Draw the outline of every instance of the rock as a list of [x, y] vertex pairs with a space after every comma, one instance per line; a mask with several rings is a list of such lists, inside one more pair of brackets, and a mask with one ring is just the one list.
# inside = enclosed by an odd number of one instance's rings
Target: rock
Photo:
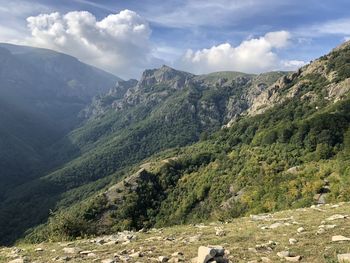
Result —
[[197, 263], [206, 263], [210, 260], [214, 258], [217, 254], [217, 250], [211, 247], [200, 246], [198, 249], [198, 256]]
[[261, 261], [265, 263], [268, 263], [273, 262], [267, 257], [261, 257]]
[[221, 228], [217, 227], [215, 228], [216, 232], [216, 234], [215, 232], [216, 236], [221, 236], [219, 237], [224, 236], [226, 235], [226, 234], [224, 230]]
[[332, 221], [341, 219], [345, 219], [349, 217], [348, 215], [334, 214], [336, 215], [332, 215], [332, 216], [327, 218], [326, 220], [328, 221]]
[[158, 262], [168, 262], [169, 260], [169, 258], [165, 256], [159, 256], [158, 258]]
[[64, 249], [63, 247], [63, 252], [67, 254], [77, 254], [81, 251], [83, 251], [79, 248], [75, 247], [70, 248], [72, 247], [65, 247]]
[[136, 252], [129, 255], [129, 256], [133, 258], [141, 257], [142, 256], [140, 252]]
[[35, 250], [36, 252], [40, 252], [44, 251], [44, 249], [39, 247], [40, 248], [36, 248]]
[[298, 234], [299, 233], [305, 232], [305, 228], [303, 227], [299, 227], [297, 230]]
[[303, 258], [300, 256], [294, 256], [292, 257], [288, 256], [290, 257], [285, 257], [285, 260], [292, 262], [297, 262], [301, 260]]
[[277, 255], [278, 257], [282, 258], [289, 257], [290, 256], [290, 252], [288, 251], [280, 251], [282, 252], [278, 252]]
[[344, 236], [338, 235], [336, 236], [332, 236], [332, 242], [337, 242], [346, 241], [350, 241], [350, 238]]
[[289, 240], [289, 244], [293, 244], [292, 245], [297, 243], [299, 241], [297, 239], [291, 238]]
[[326, 232], [324, 228], [319, 228], [316, 233], [316, 235], [318, 235], [322, 234]]
[[110, 258], [111, 259], [105, 259], [100, 262], [102, 263], [115, 263], [116, 261], [115, 260]]
[[96, 257], [96, 254], [94, 253], [91, 253], [87, 254], [87, 257]]
[[339, 263], [346, 263], [350, 262], [350, 253], [346, 253], [348, 254], [338, 254], [337, 256]]

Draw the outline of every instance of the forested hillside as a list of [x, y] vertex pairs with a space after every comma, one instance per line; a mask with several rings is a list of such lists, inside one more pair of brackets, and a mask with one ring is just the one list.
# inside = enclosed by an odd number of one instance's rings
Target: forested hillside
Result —
[[[46, 151], [52, 165], [66, 164], [45, 176], [39, 178], [14, 188], [3, 197], [3, 201], [0, 205], [0, 224], [8, 226], [3, 231], [4, 240], [12, 240], [29, 228], [46, 220], [50, 210], [69, 206], [91, 195], [112, 181], [119, 181], [134, 165], [160, 151], [190, 144], [216, 130], [248, 109], [253, 99], [281, 76], [284, 72], [274, 72], [255, 76], [241, 73], [229, 72], [197, 76], [164, 66], [159, 69], [145, 71], [140, 81], [131, 80], [125, 82], [121, 81], [106, 94], [97, 96], [92, 104], [80, 112], [79, 116], [84, 119], [84, 124], [72, 131], [65, 137], [57, 141]], [[17, 218], [9, 222], [8, 218]], [[34, 205], [41, 203], [40, 207]]]
[[[83, 235], [108, 233], [120, 230], [195, 222], [211, 219], [223, 220], [249, 214], [301, 207], [315, 203], [349, 200], [349, 172], [350, 130], [349, 70], [350, 43], [348, 42], [296, 72], [282, 77], [274, 83], [256, 81], [258, 77], [233, 73], [231, 78], [223, 77], [224, 73], [205, 76], [204, 84], [196, 85], [204, 78], [189, 75], [185, 73], [176, 74], [175, 82], [168, 82], [173, 70], [164, 67], [158, 71], [146, 72], [136, 87], [129, 89], [122, 98], [107, 98], [113, 104], [96, 103], [100, 110], [87, 110], [98, 114], [92, 114], [87, 124], [70, 135], [73, 141], [86, 153], [59, 170], [40, 180], [58, 187], [57, 194], [67, 190], [48, 222], [28, 233], [27, 240], [36, 241], [77, 237]], [[178, 147], [194, 141], [200, 137], [201, 141], [190, 146]], [[128, 127], [127, 131], [115, 133], [119, 126]], [[214, 133], [215, 127], [230, 124]], [[160, 95], [165, 103], [157, 104]], [[159, 79], [168, 86], [157, 85]], [[130, 168], [119, 172], [121, 168]], [[151, 109], [145, 116], [146, 109]]]

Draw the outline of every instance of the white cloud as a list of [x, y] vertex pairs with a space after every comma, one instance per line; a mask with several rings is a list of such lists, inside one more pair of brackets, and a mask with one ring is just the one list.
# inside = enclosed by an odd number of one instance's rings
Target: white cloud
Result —
[[350, 41], [350, 36], [346, 36], [345, 38], [344, 36], [344, 41]]
[[345, 18], [347, 19], [341, 19], [329, 21], [325, 23], [315, 27], [315, 30], [318, 32], [325, 34], [332, 34], [349, 35], [350, 33], [350, 18]]
[[181, 60], [178, 62], [178, 66], [196, 73], [207, 73], [215, 71], [221, 71], [225, 70], [246, 72], [251, 73], [257, 73], [271, 70], [284, 69], [288, 70], [295, 69], [305, 62], [299, 61], [282, 61], [274, 51], [287, 46], [291, 37], [290, 33], [286, 31], [278, 31], [276, 32], [270, 32], [261, 37], [251, 39], [244, 41], [239, 45], [235, 47], [228, 43], [224, 43], [207, 49], [197, 50], [199, 51], [188, 50]]
[[135, 77], [146, 67], [155, 63], [155, 58], [151, 56], [152, 50], [151, 45], [149, 40], [151, 32], [148, 22], [136, 13], [128, 9], [116, 14], [111, 14], [99, 21], [90, 13], [86, 11], [78, 11], [70, 12], [64, 15], [57, 12], [49, 14], [41, 14], [37, 16], [32, 16], [27, 18], [28, 26], [32, 35], [27, 41], [30, 45], [43, 47], [60, 51], [74, 56], [85, 62], [89, 63], [114, 73], [122, 77]]
[[345, 37], [350, 35], [350, 18], [342, 18], [340, 19], [330, 20], [316, 24], [306, 25], [295, 30], [295, 34], [299, 35], [303, 38], [304, 37], [308, 38], [313, 37], [320, 37], [332, 35], [337, 36]]

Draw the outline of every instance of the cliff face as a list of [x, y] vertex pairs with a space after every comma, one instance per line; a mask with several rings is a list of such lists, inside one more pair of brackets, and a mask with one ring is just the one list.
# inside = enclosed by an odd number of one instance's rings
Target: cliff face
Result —
[[290, 74], [279, 79], [279, 80], [253, 99], [250, 109], [248, 110], [249, 114], [254, 115], [259, 114], [279, 103], [291, 98], [298, 97], [302, 100], [307, 99], [311, 101], [321, 100], [325, 99], [330, 102], [336, 102], [346, 97], [350, 89], [350, 66], [349, 62], [350, 52], [350, 43], [349, 41], [336, 48], [328, 54], [299, 69], [297, 72]]

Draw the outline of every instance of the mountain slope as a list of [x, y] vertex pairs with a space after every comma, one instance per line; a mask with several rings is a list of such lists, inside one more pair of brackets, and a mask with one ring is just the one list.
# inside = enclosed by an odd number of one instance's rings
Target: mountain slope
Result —
[[[14, 188], [46, 174], [55, 167], [63, 163], [57, 157], [54, 147], [59, 142], [63, 142], [71, 148], [76, 149], [64, 136], [71, 130], [79, 125], [84, 120], [78, 115], [91, 101], [93, 97], [114, 87], [119, 78], [80, 62], [75, 58], [49, 50], [6, 44], [0, 44], [0, 158], [0, 207], [5, 202], [7, 195], [13, 193]], [[6, 215], [5, 210], [0, 212]]]
[[[224, 79], [219, 73], [208, 76], [195, 76], [185, 72], [181, 72], [164, 66], [159, 69], [145, 71], [140, 81], [120, 82], [105, 95], [95, 98], [94, 103], [80, 115], [87, 118], [86, 122], [53, 146], [56, 161], [60, 163], [67, 162], [64, 166], [45, 176], [16, 188], [6, 195], [0, 209], [0, 225], [8, 225], [2, 235], [4, 240], [14, 239], [25, 230], [45, 220], [49, 214], [49, 210], [58, 207], [68, 206], [82, 199], [99, 190], [112, 180], [117, 181], [123, 176], [123, 170], [130, 169], [142, 160], [160, 151], [190, 144], [209, 133], [218, 129], [230, 120], [246, 110], [252, 89], [257, 94], [284, 73], [274, 73], [257, 76], [240, 73], [226, 73]], [[40, 209], [32, 206], [38, 202], [42, 203]], [[19, 219], [8, 223], [9, 217]]]
[[[120, 184], [105, 190], [81, 202], [77, 202], [70, 207], [60, 210], [44, 225], [28, 236], [29, 240], [42, 240], [48, 238], [66, 238], [85, 234], [108, 233], [118, 230], [196, 222], [209, 219], [223, 220], [252, 213], [266, 212], [289, 208], [296, 208], [317, 203], [350, 200], [349, 181], [350, 114], [350, 100], [348, 90], [349, 75], [347, 70], [350, 46], [350, 41], [346, 44], [298, 71], [280, 79], [266, 90], [268, 106], [258, 115], [251, 113], [256, 101], [253, 97], [251, 107], [247, 107], [250, 114], [234, 119], [229, 126], [211, 135], [203, 137], [201, 142], [188, 147], [170, 150], [147, 161], [142, 170]], [[335, 89], [337, 94], [333, 100], [328, 97]], [[72, 224], [72, 228], [61, 228], [68, 226]]]

